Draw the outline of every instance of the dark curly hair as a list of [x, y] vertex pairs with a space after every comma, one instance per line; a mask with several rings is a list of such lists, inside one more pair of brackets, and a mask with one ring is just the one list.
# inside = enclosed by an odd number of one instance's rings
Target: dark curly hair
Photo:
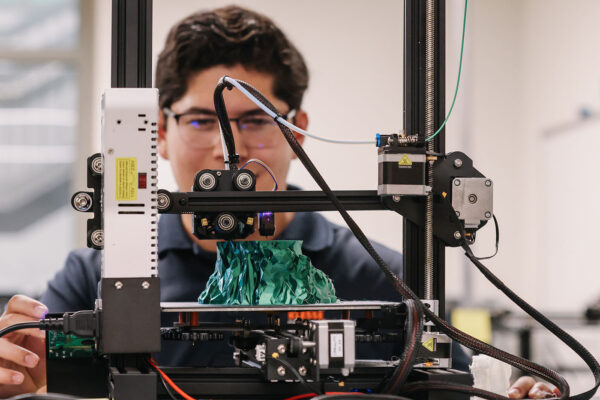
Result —
[[167, 37], [164, 49], [159, 56], [156, 69], [156, 86], [159, 90], [159, 103], [161, 108], [169, 107], [183, 96], [187, 90], [188, 81], [192, 75], [202, 70], [218, 65], [233, 66], [237, 64], [259, 72], [271, 74], [274, 78], [274, 94], [289, 105], [292, 109], [299, 109], [308, 83], [308, 71], [302, 55], [277, 26], [267, 16], [236, 6], [228, 6], [223, 8], [195, 13], [182, 20], [171, 29]]

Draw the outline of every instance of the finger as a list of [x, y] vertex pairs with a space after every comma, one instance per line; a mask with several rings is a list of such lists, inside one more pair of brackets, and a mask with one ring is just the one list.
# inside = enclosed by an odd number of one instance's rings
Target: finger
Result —
[[[37, 319], [20, 314], [5, 314], [1, 320], [0, 328], [11, 326], [15, 324], [27, 322], [37, 322]], [[38, 338], [45, 338], [45, 332], [39, 329], [35, 328], [29, 328], [16, 331], [13, 333], [18, 333], [27, 335]]]
[[18, 385], [24, 382], [24, 376], [22, 373], [5, 368], [0, 367], [0, 384], [9, 385]]
[[11, 298], [7, 304], [6, 313], [4, 314], [22, 314], [34, 318], [39, 319], [44, 318], [48, 311], [47, 307], [43, 304], [33, 299], [23, 295], [16, 295]]
[[529, 390], [528, 397], [534, 399], [540, 399], [554, 397], [553, 389], [547, 384], [543, 382], [538, 382]]
[[0, 359], [7, 360], [24, 367], [31, 368], [35, 367], [38, 364], [40, 357], [36, 354], [32, 352], [5, 339], [0, 339]]
[[535, 381], [532, 377], [528, 376], [523, 376], [518, 379], [513, 383], [509, 389], [508, 394], [508, 398], [522, 399], [526, 396], [531, 388], [535, 385]]

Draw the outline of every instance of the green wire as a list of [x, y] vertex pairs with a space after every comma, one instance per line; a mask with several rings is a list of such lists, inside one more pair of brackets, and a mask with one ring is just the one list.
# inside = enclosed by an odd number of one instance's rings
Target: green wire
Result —
[[447, 115], [444, 121], [436, 132], [424, 140], [427, 142], [431, 140], [439, 134], [446, 124], [452, 112], [456, 100], [459, 87], [460, 80], [462, 67], [463, 54], [466, 22], [467, 6], [468, 0], [465, 0], [463, 23], [462, 37], [461, 46], [459, 66], [458, 73], [457, 81], [454, 95], [451, 106]]

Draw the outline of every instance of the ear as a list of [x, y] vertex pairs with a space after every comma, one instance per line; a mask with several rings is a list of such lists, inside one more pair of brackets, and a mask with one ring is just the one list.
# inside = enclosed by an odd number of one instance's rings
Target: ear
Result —
[[[297, 111], [295, 118], [295, 125], [304, 130], [307, 130], [309, 119], [307, 113], [303, 110], [301, 109]], [[302, 146], [305, 139], [305, 136], [297, 132], [293, 132], [298, 142], [299, 142]], [[296, 158], [295, 155], [294, 158]]]
[[161, 110], [159, 110], [158, 131], [158, 152], [162, 158], [168, 160], [167, 143], [166, 144], [167, 138], [167, 121], [165, 118], [164, 112]]

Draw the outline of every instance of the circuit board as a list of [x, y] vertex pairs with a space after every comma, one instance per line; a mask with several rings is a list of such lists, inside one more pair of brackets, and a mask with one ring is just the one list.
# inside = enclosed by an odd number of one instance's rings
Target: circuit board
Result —
[[91, 358], [95, 353], [95, 342], [93, 338], [82, 338], [75, 335], [54, 331], [48, 331], [48, 353], [49, 359], [62, 359], [85, 358]]

